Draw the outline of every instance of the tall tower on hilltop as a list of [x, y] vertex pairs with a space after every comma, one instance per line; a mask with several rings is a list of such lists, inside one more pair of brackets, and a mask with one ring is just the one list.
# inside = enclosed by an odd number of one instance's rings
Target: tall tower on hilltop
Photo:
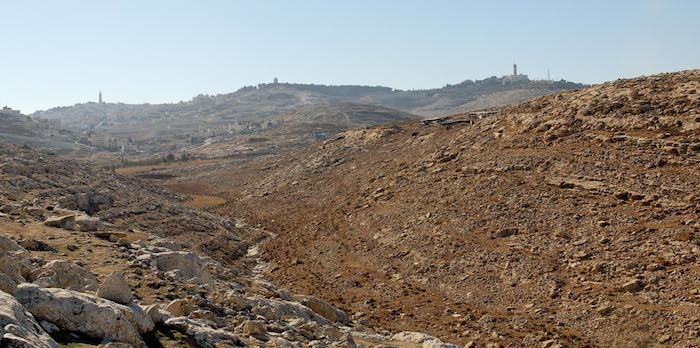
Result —
[[518, 74], [517, 65], [514, 60], [512, 75], [504, 75], [501, 80], [502, 80], [503, 84], [516, 83], [528, 82], [529, 80], [528, 75], [520, 74]]
[[103, 103], [103, 99], [101, 89], [99, 92], [99, 103], [101, 104]]

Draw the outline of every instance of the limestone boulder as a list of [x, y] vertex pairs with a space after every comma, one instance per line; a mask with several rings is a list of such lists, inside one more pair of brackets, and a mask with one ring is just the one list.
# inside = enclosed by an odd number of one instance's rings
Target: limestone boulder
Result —
[[22, 266], [20, 261], [18, 257], [11, 253], [6, 251], [0, 251], [0, 273], [3, 273], [4, 275], [15, 283], [22, 283], [26, 281], [22, 273]]
[[145, 307], [143, 309], [149, 316], [154, 323], [155, 325], [160, 324], [164, 321], [164, 317], [163, 313], [158, 305], [153, 304]]
[[66, 229], [69, 230], [76, 230], [76, 216], [72, 214], [70, 215], [58, 216], [54, 216], [47, 218], [43, 223], [47, 226]]
[[32, 238], [28, 238], [30, 239], [25, 239], [18, 242], [22, 247], [28, 250], [37, 251], [45, 251], [56, 252], [57, 250], [46, 243]]
[[351, 323], [351, 319], [349, 315], [343, 311], [334, 307], [325, 301], [313, 296], [303, 296], [299, 299], [301, 303], [315, 312], [320, 315], [332, 322], [338, 322], [343, 324], [347, 324]]
[[140, 336], [153, 330], [154, 325], [147, 313], [137, 306], [126, 306], [107, 300], [75, 291], [56, 288], [42, 288], [33, 284], [22, 284], [17, 287], [15, 297], [35, 318], [53, 323], [63, 330], [83, 333], [88, 336], [109, 341], [125, 342], [137, 348], [146, 347]]
[[121, 342], [108, 342], [110, 343], [101, 344], [96, 347], [98, 348], [133, 348], [133, 346], [129, 344]]
[[127, 305], [131, 303], [133, 299], [131, 288], [121, 274], [114, 272], [109, 275], [100, 285], [96, 294], [99, 297], [114, 301], [114, 302]]
[[20, 215], [22, 212], [22, 206], [18, 204], [7, 203], [3, 203], [5, 204], [0, 205], [0, 212], [3, 213], [11, 215]]
[[159, 247], [171, 250], [172, 251], [182, 251], [183, 249], [182, 245], [179, 243], [173, 241], [173, 240], [165, 238], [157, 238], [150, 241], [148, 245], [155, 247]]
[[0, 291], [0, 343], [3, 347], [26, 348], [58, 348], [59, 346], [42, 328], [37, 322], [30, 312], [24, 309], [20, 303], [9, 294]]
[[171, 315], [175, 317], [183, 316], [187, 314], [189, 311], [189, 306], [184, 300], [180, 299], [177, 299], [172, 301], [165, 307], [165, 311], [169, 313]]
[[78, 231], [86, 232], [90, 232], [97, 231], [102, 228], [102, 223], [100, 219], [96, 217], [92, 217], [85, 215], [81, 215], [76, 217], [75, 221], [76, 227]]
[[49, 262], [42, 267], [34, 271], [32, 275], [33, 283], [45, 287], [58, 287], [70, 290], [83, 291], [96, 291], [98, 283], [97, 277], [79, 265], [62, 260], [55, 260]]
[[15, 291], [16, 291], [17, 283], [14, 279], [7, 275], [7, 274], [0, 272], [0, 291], [7, 293], [11, 295], [14, 295]]
[[423, 348], [460, 348], [462, 347], [457, 345], [446, 343], [437, 338], [423, 333], [415, 332], [404, 331], [393, 335], [391, 338], [393, 341], [404, 342], [410, 342], [417, 343], [421, 344]]
[[156, 267], [160, 270], [165, 272], [170, 271], [179, 270], [183, 276], [191, 282], [199, 284], [213, 284], [214, 280], [203, 260], [193, 253], [180, 251], [173, 251], [171, 252], [152, 253], [152, 258], [156, 263]]
[[19, 255], [28, 254], [28, 251], [19, 245], [17, 242], [5, 235], [0, 235], [0, 251], [4, 251], [9, 253], [13, 255]]
[[296, 319], [302, 319], [315, 322], [323, 326], [332, 326], [331, 322], [327, 319], [319, 315], [307, 307], [299, 303], [290, 301], [267, 299], [249, 299], [249, 303], [253, 308], [250, 310], [253, 314], [262, 316], [270, 321]]
[[262, 321], [245, 320], [237, 329], [247, 335], [256, 336], [265, 336], [267, 333], [267, 329], [265, 323]]
[[212, 328], [207, 320], [193, 319], [185, 317], [175, 317], [166, 320], [164, 324], [165, 326], [174, 328], [195, 340], [198, 346], [205, 348], [215, 348], [228, 344], [234, 346], [240, 346], [242, 341], [234, 334], [228, 331]]

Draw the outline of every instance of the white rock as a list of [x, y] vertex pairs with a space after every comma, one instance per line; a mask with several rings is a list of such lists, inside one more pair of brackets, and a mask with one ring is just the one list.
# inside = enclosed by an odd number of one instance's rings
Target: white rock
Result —
[[4, 251], [8, 252], [13, 255], [28, 254], [28, 251], [22, 247], [15, 241], [11, 239], [5, 235], [0, 235], [0, 251]]
[[22, 306], [17, 300], [7, 293], [0, 292], [0, 340], [3, 347], [30, 348], [58, 348], [59, 346], [39, 325], [31, 314], [26, 310]]
[[225, 330], [215, 329], [208, 325], [206, 320], [192, 319], [185, 317], [176, 317], [167, 320], [164, 324], [166, 326], [175, 328], [181, 332], [193, 338], [199, 346], [206, 348], [214, 348], [226, 341], [232, 345], [239, 345], [240, 339], [232, 333]]
[[97, 345], [99, 346], [96, 348], [133, 348], [133, 346], [129, 344], [120, 342], [109, 342], [109, 343]]
[[169, 271], [180, 270], [186, 279], [198, 281], [196, 282], [200, 284], [213, 284], [213, 278], [202, 260], [196, 255], [190, 252], [175, 251], [171, 252], [164, 252], [151, 254], [157, 264], [157, 268], [162, 271]]
[[146, 347], [140, 335], [152, 331], [154, 326], [149, 316], [138, 306], [129, 307], [115, 303], [111, 301], [74, 291], [55, 288], [41, 288], [33, 284], [22, 284], [17, 287], [16, 296], [17, 300], [31, 313], [38, 319], [48, 321], [67, 331], [81, 332], [91, 337], [128, 343], [138, 348]]
[[33, 279], [35, 284], [45, 287], [57, 287], [79, 291], [93, 291], [97, 290], [98, 279], [93, 274], [76, 264], [70, 263], [64, 260], [53, 260], [34, 272]]
[[173, 316], [177, 317], [186, 315], [186, 304], [183, 300], [179, 299], [177, 299], [172, 301], [165, 307], [165, 311], [166, 311]]
[[96, 217], [92, 217], [85, 215], [81, 215], [75, 218], [75, 223], [77, 227], [77, 230], [85, 232], [97, 231], [102, 227], [102, 223], [100, 219]]
[[150, 241], [150, 245], [155, 247], [159, 247], [168, 249], [172, 251], [180, 251], [183, 249], [182, 245], [171, 240], [166, 238], [157, 238]]
[[12, 281], [16, 284], [26, 282], [22, 274], [22, 269], [19, 260], [14, 255], [4, 251], [0, 251], [0, 273], [3, 273], [8, 279]]
[[155, 324], [159, 324], [163, 322], [163, 314], [160, 309], [159, 306], [154, 304], [155, 305], [150, 305], [143, 308], [144, 311], [148, 314], [151, 319]]
[[14, 295], [15, 291], [16, 291], [17, 283], [10, 277], [4, 273], [0, 272], [0, 291], [7, 293], [11, 295]]
[[102, 283], [99, 287], [96, 294], [99, 297], [114, 301], [118, 303], [127, 305], [131, 303], [133, 299], [131, 288], [121, 274], [114, 272], [109, 275]]
[[422, 345], [423, 348], [461, 348], [461, 346], [445, 343], [437, 338], [423, 333], [415, 332], [404, 331], [396, 334], [391, 337], [392, 341], [407, 342], [411, 342], [423, 344]]
[[253, 307], [251, 311], [254, 315], [259, 315], [271, 321], [278, 320], [296, 319], [299, 318], [315, 322], [326, 327], [332, 325], [327, 319], [317, 314], [306, 306], [296, 302], [275, 300], [271, 299], [249, 299], [249, 304]]
[[295, 348], [297, 347], [302, 348], [301, 343], [297, 342], [293, 343], [280, 337], [271, 337], [268, 341], [266, 346], [269, 347], [290, 348]]
[[75, 230], [76, 226], [76, 215], [66, 215], [64, 216], [55, 216], [47, 218], [44, 223], [47, 226], [66, 229], [69, 230]]
[[313, 296], [303, 296], [299, 299], [301, 303], [320, 315], [332, 322], [339, 322], [345, 324], [351, 323], [351, 319], [349, 315], [343, 311], [334, 307], [328, 303], [320, 299]]
[[259, 336], [263, 336], [267, 334], [267, 329], [264, 322], [261, 321], [245, 320], [237, 329], [241, 331], [247, 335]]

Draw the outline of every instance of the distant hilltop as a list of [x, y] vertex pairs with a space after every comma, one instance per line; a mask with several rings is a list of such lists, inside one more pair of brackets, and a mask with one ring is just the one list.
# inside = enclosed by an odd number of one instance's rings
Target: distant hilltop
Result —
[[501, 77], [494, 76], [481, 80], [466, 80], [456, 84], [448, 84], [441, 88], [418, 90], [402, 90], [381, 86], [343, 85], [339, 86], [280, 82], [277, 78], [270, 83], [263, 83], [256, 86], [245, 86], [233, 93], [214, 95], [201, 94], [186, 102], [163, 104], [140, 104], [106, 103], [101, 92], [95, 101], [67, 107], [59, 107], [34, 113], [37, 117], [60, 120], [65, 127], [88, 134], [105, 132], [122, 139], [131, 139], [135, 141], [155, 141], [160, 138], [180, 138], [197, 132], [201, 129], [227, 129], [238, 125], [255, 124], [306, 106], [342, 104], [351, 104], [390, 108], [424, 118], [436, 117], [516, 104], [534, 98], [567, 90], [581, 89], [584, 85], [566, 81], [531, 80], [525, 75], [519, 75], [516, 68], [514, 74]]
[[19, 110], [15, 110], [7, 106], [5, 106], [1, 109], [0, 110], [0, 114], [5, 115], [21, 115], [21, 113]]

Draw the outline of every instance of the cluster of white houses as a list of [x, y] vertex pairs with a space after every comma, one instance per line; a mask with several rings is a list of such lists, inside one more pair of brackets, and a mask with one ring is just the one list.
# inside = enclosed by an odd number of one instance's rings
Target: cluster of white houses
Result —
[[252, 121], [244, 123], [237, 122], [226, 125], [210, 128], [204, 128], [200, 125], [199, 129], [190, 134], [190, 141], [192, 145], [204, 143], [203, 142], [207, 139], [230, 134], [243, 133], [267, 129], [275, 124], [269, 120], [263, 120], [259, 121]]
[[0, 114], [8, 115], [13, 116], [17, 116], [21, 115], [20, 111], [19, 110], [15, 110], [7, 106], [5, 106], [1, 109], [0, 110]]
[[128, 152], [136, 152], [139, 150], [137, 145], [130, 139], [126, 139], [115, 137], [107, 133], [103, 132], [94, 132], [89, 135], [88, 140], [91, 146], [96, 147], [102, 149], [113, 151]]

